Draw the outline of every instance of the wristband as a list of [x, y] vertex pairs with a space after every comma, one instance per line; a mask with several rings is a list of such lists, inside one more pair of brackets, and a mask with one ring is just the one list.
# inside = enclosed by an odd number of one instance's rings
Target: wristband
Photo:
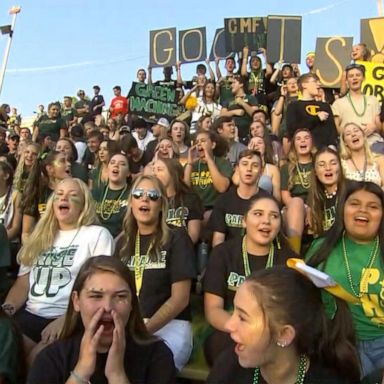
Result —
[[71, 371], [70, 373], [70, 377], [72, 377], [77, 382], [81, 384], [91, 384], [91, 382], [89, 380], [85, 379], [77, 374], [75, 371]]
[[1, 305], [2, 310], [7, 314], [7, 315], [12, 316], [15, 314], [16, 310], [15, 306], [13, 304], [7, 303], [5, 303]]

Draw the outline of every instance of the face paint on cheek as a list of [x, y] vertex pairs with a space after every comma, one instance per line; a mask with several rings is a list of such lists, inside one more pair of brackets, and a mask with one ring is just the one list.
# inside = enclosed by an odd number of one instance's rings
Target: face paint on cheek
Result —
[[53, 199], [53, 201], [58, 201], [60, 199], [58, 195], [54, 194]]
[[74, 196], [70, 196], [69, 199], [69, 201], [77, 205], [82, 205], [82, 199], [80, 197]]

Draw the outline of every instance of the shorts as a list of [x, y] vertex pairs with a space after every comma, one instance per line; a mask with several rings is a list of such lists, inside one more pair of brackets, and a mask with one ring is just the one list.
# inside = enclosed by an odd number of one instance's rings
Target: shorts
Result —
[[378, 370], [384, 369], [384, 336], [373, 339], [369, 340], [365, 340], [359, 341], [358, 346], [358, 350], [360, 359], [362, 374], [362, 378]]
[[172, 351], [175, 365], [179, 372], [188, 362], [192, 351], [193, 343], [193, 338], [191, 322], [184, 320], [173, 319], [167, 324], [155, 333], [155, 335], [162, 339], [170, 349]]
[[41, 333], [48, 324], [55, 320], [54, 318], [50, 319], [44, 318], [33, 314], [29, 312], [23, 308], [14, 315], [14, 319], [18, 326], [21, 332], [36, 343], [39, 343], [41, 340]]

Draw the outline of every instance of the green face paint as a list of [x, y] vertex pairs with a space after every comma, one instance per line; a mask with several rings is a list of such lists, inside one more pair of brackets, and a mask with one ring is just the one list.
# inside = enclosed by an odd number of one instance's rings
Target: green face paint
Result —
[[83, 203], [82, 199], [80, 197], [76, 196], [69, 196], [69, 200], [70, 202], [75, 204], [78, 205], [82, 205]]

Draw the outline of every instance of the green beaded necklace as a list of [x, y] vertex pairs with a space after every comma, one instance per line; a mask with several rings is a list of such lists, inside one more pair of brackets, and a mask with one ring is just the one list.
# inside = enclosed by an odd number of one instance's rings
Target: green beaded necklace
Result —
[[[297, 378], [295, 384], [303, 384], [304, 382], [306, 372], [307, 368], [307, 358], [303, 353], [300, 357], [299, 365], [297, 374]], [[254, 373], [253, 380], [253, 384], [258, 384], [259, 382], [260, 372], [260, 368], [256, 366]]]

